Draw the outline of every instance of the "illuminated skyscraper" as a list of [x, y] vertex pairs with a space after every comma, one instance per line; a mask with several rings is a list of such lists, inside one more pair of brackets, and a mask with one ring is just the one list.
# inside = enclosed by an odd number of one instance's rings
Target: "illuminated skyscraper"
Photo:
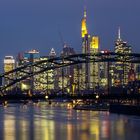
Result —
[[[108, 74], [109, 76], [109, 64], [111, 63], [107, 62], [100, 62], [100, 77], [99, 75], [100, 79], [100, 86], [104, 88], [107, 87], [108, 83], [111, 79], [110, 80]], [[103, 50], [99, 52], [103, 54], [107, 54], [111, 51], [107, 50]], [[102, 57], [106, 58], [109, 56], [104, 56]]]
[[[55, 79], [54, 75], [55, 77], [55, 71], [51, 69], [52, 70], [45, 71], [39, 74], [38, 77], [39, 77], [38, 80], [40, 81], [38, 81], [40, 84], [40, 89], [41, 91], [45, 91], [45, 93], [50, 94], [52, 89], [53, 91], [54, 89]], [[47, 56], [42, 56], [41, 55], [40, 60], [47, 60], [50, 58]], [[50, 64], [46, 62], [47, 63], [43, 63], [42, 66], [42, 67], [46, 67], [46, 68], [50, 65], [52, 64]]]
[[[27, 63], [32, 63], [36, 62], [40, 60], [40, 55], [39, 51], [35, 50], [31, 50], [29, 51], [24, 53], [24, 62]], [[39, 75], [34, 75], [36, 76], [31, 77], [31, 84], [30, 82], [31, 86], [31, 89], [34, 90], [40, 90]], [[34, 73], [35, 72], [40, 68], [36, 67], [32, 67], [29, 71]]]
[[[114, 66], [114, 71], [113, 82], [112, 80], [113, 85], [119, 84], [124, 85], [128, 83], [128, 74], [131, 68], [131, 64], [126, 62], [116, 62]], [[121, 38], [120, 27], [118, 30], [118, 37], [115, 43], [115, 53], [118, 53], [127, 54], [132, 52], [131, 47], [131, 46], [126, 43], [128, 42], [123, 41]], [[129, 59], [128, 56], [119, 56], [119, 58], [117, 59], [122, 60]]]
[[[81, 23], [81, 29], [82, 45], [82, 53], [85, 54], [91, 53], [92, 54], [98, 53], [99, 49], [99, 40], [98, 36], [94, 36], [90, 37], [90, 34], [89, 36], [86, 22], [87, 15], [86, 12], [86, 8], [84, 11], [84, 16]], [[96, 87], [98, 85], [99, 81], [99, 76], [98, 72], [99, 64], [95, 62], [91, 62], [91, 63], [82, 64], [82, 83], [81, 83], [84, 88], [87, 89], [92, 89]]]
[[[52, 90], [57, 90], [58, 88], [58, 81], [57, 74], [57, 70], [52, 69], [48, 71], [47, 70], [48, 81], [49, 82], [47, 82], [49, 86], [49, 90], [51, 91]], [[53, 58], [56, 57], [56, 53], [54, 49], [55, 48], [52, 48], [49, 54], [49, 58]], [[51, 65], [54, 65], [52, 62]]]
[[[36, 62], [40, 60], [40, 55], [39, 51], [35, 50], [31, 50], [26, 52], [25, 51], [22, 55], [21, 52], [18, 56], [17, 61], [17, 67], [28, 64], [28, 63], [32, 63]], [[35, 76], [30, 77], [20, 82], [19, 87], [20, 85], [21, 89], [25, 89], [23, 90], [28, 89], [29, 91], [29, 89], [33, 91], [40, 90], [40, 83], [38, 82], [39, 78], [39, 75], [35, 75]], [[28, 67], [30, 68], [26, 69], [26, 72], [29, 73], [35, 72], [40, 68], [36, 67]], [[18, 73], [18, 76], [21, 77], [25, 75], [25, 72], [20, 71], [22, 72]]]
[[[90, 41], [87, 28], [86, 19], [87, 17], [86, 12], [86, 8], [84, 11], [84, 16], [81, 23], [81, 30], [82, 44], [82, 52], [83, 54], [87, 54], [91, 52], [90, 51], [89, 48], [90, 50], [89, 39]], [[83, 88], [88, 89], [89, 89], [90, 79], [90, 74], [89, 76], [90, 70], [90, 64], [89, 63], [83, 64], [82, 65], [82, 80], [80, 80], [84, 82], [81, 83]]]
[[[14, 69], [15, 69], [15, 58], [14, 60], [13, 56], [5, 56], [4, 61], [4, 72], [8, 72]], [[9, 78], [10, 79], [13, 79], [15, 75], [14, 74], [10, 74], [5, 77], [4, 78], [4, 85], [8, 85], [10, 82]], [[6, 90], [9, 90], [13, 88], [14, 87], [11, 87]]]
[[[74, 75], [74, 66], [69, 66], [60, 68], [58, 74], [59, 72], [59, 87], [61, 88], [65, 88], [66, 93], [67, 92], [70, 92], [72, 90], [72, 86], [74, 79], [73, 81]], [[63, 49], [61, 53], [61, 57], [65, 57], [66, 56], [75, 54], [75, 52], [73, 48], [71, 47], [69, 47], [69, 45], [65, 43], [63, 47]], [[70, 62], [64, 61], [64, 63], [68, 63]]]
[[[99, 83], [99, 63], [97, 62], [93, 62], [91, 63], [90, 64], [90, 87], [94, 89], [97, 87], [98, 87]], [[99, 52], [99, 37], [98, 36], [94, 36], [91, 38], [90, 47], [90, 52], [91, 54], [95, 54]]]
[[[19, 86], [23, 90], [32, 90], [36, 92], [39, 92], [50, 93], [51, 90], [54, 90], [55, 85], [55, 81], [54, 77], [55, 75], [55, 71], [53, 70], [48, 70], [33, 76], [26, 79], [22, 81], [21, 82]], [[33, 50], [25, 52], [22, 55], [21, 52], [18, 56], [17, 61], [17, 67], [28, 64], [29, 63], [33, 63], [42, 60], [47, 60], [56, 56], [55, 50], [52, 48], [49, 54], [49, 56], [40, 56], [40, 52], [36, 50]], [[23, 76], [27, 73], [32, 73], [39, 71], [41, 67], [49, 67], [54, 64], [50, 63], [46, 62], [47, 63], [43, 63], [40, 67], [30, 67], [26, 68], [26, 73], [24, 70], [22, 73], [22, 71], [18, 74], [20, 78], [21, 77]]]

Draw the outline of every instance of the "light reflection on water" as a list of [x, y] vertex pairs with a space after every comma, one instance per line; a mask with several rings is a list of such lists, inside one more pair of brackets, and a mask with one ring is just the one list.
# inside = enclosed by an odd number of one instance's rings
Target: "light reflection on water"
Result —
[[17, 104], [9, 104], [6, 108], [0, 105], [0, 140], [57, 140], [132, 140], [130, 139], [139, 140], [140, 138], [140, 117], [111, 114], [107, 112], [81, 111], [77, 111], [72, 109], [68, 109], [65, 107], [55, 106], [51, 106], [44, 102], [37, 104], [33, 104], [31, 103], [27, 105]]

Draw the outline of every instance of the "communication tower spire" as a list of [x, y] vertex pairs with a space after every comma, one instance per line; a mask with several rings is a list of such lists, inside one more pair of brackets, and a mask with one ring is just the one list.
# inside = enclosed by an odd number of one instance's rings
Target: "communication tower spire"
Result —
[[118, 39], [121, 40], [121, 31], [119, 26], [118, 31]]
[[84, 18], [88, 17], [87, 16], [87, 13], [86, 6], [84, 8]]

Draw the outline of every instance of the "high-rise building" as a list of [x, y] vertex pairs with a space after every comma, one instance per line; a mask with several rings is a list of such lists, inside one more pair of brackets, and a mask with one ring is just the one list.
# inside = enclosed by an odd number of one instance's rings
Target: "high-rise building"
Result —
[[[53, 72], [56, 72], [52, 69], [45, 71], [41, 73], [38, 75], [39, 79], [38, 80], [40, 81], [38, 81], [40, 84], [40, 91], [42, 91], [48, 94], [50, 94], [53, 89], [54, 91], [55, 85], [55, 73]], [[45, 64], [44, 62], [41, 66], [45, 68], [50, 67], [48, 66], [52, 65], [54, 64], [49, 64], [47, 61]], [[47, 56], [41, 56], [40, 58], [41, 62], [43, 60], [47, 60], [50, 58]]]
[[[85, 54], [89, 54], [87, 53], [94, 54], [95, 54], [99, 52], [99, 40], [98, 36], [93, 36], [91, 37], [88, 33], [88, 31], [86, 21], [87, 20], [86, 9], [84, 11], [84, 16], [81, 23], [81, 29], [82, 45], [82, 53]], [[82, 87], [85, 87], [85, 89], [92, 89], [96, 87], [98, 85], [99, 81], [99, 64], [96, 62], [92, 62], [88, 63], [82, 64], [82, 78], [81, 76], [82, 80], [81, 79], [82, 83]]]
[[[109, 66], [110, 62], [100, 62], [100, 66], [99, 71], [100, 71], [99, 78], [100, 76], [99, 81], [99, 85], [103, 88], [107, 87], [108, 83], [111, 79], [109, 79], [109, 71], [110, 73]], [[107, 50], [103, 50], [99, 52], [103, 54], [107, 54], [111, 51]], [[105, 58], [109, 57], [108, 56], [104, 55], [106, 56], [101, 56]]]
[[[74, 66], [71, 65], [71, 66], [64, 67], [60, 68], [58, 74], [59, 72], [59, 87], [64, 89], [64, 87], [66, 92], [71, 92], [72, 90], [72, 86], [74, 82]], [[63, 47], [63, 49], [61, 53], [61, 57], [63, 57], [75, 54], [75, 52], [73, 48], [68, 46], [69, 45], [65, 43]], [[64, 63], [70, 63], [68, 62], [64, 60]]]
[[[8, 72], [14, 69], [15, 69], [15, 58], [14, 60], [13, 56], [5, 56], [4, 61], [4, 72]], [[4, 85], [6, 85], [10, 84], [11, 80], [10, 82], [10, 79], [14, 79], [15, 75], [12, 73], [13, 74], [9, 74], [4, 77]], [[9, 90], [10, 90], [14, 87], [10, 87], [8, 88], [6, 89]]]
[[[124, 85], [128, 83], [128, 74], [131, 68], [131, 64], [126, 62], [125, 61], [126, 60], [130, 59], [129, 58], [129, 56], [125, 55], [127, 56], [123, 55], [125, 56], [118, 56], [118, 60], [125, 60], [123, 61], [125, 62], [116, 62], [113, 69], [114, 69], [114, 73], [112, 83], [112, 85]], [[122, 54], [128, 54], [132, 52], [131, 46], [126, 43], [128, 42], [123, 41], [121, 38], [120, 27], [118, 30], [118, 37], [115, 43], [115, 53]]]
[[[28, 64], [28, 63], [32, 63], [36, 62], [40, 60], [40, 55], [39, 51], [35, 50], [31, 50], [26, 52], [25, 51], [22, 55], [21, 52], [18, 56], [17, 61], [17, 67]], [[20, 85], [21, 89], [29, 89], [33, 91], [41, 90], [40, 89], [40, 83], [38, 82], [39, 80], [39, 75], [34, 75], [36, 76], [32, 76], [22, 81], [21, 80], [19, 87]], [[39, 70], [39, 67], [30, 67], [26, 69], [27, 74], [28, 73], [32, 73], [31, 72], [33, 73]], [[25, 72], [22, 72], [18, 73], [18, 76], [21, 77], [25, 75]]]
[[[36, 62], [40, 60], [40, 55], [39, 51], [35, 50], [31, 50], [29, 51], [24, 53], [24, 62], [27, 63], [32, 63]], [[33, 76], [29, 79], [31, 79], [31, 84], [30, 82], [31, 88], [31, 89], [36, 91], [39, 90], [40, 90], [39, 75], [34, 75], [36, 76]], [[38, 71], [39, 68], [37, 67], [31, 67], [31, 69], [29, 69], [29, 71], [34, 73], [34, 72]]]
[[[58, 79], [54, 76], [56, 76], [56, 71], [52, 69], [49, 70], [45, 71], [36, 75], [29, 77], [26, 79], [20, 82], [19, 87], [21, 87], [22, 90], [32, 90], [34, 92], [39, 92], [50, 93], [51, 90], [55, 90], [53, 89], [58, 87], [54, 84], [58, 82], [55, 82], [55, 78]], [[53, 65], [53, 63], [48, 63], [47, 60], [56, 56], [55, 50], [52, 48], [49, 54], [49, 56], [40, 56], [40, 55], [39, 51], [35, 50], [28, 51], [23, 53], [22, 55], [21, 52], [18, 56], [17, 61], [17, 67], [28, 64], [29, 63], [33, 63], [39, 61], [46, 60], [46, 63], [42, 63], [40, 67], [32, 66], [34, 67], [29, 67], [17, 74], [21, 77], [25, 75], [27, 71], [27, 73], [32, 73], [36, 72], [40, 70], [40, 68], [45, 68], [49, 67]]]
[[[82, 44], [82, 52], [83, 54], [87, 54], [90, 53], [90, 46], [89, 42], [90, 38], [88, 37], [90, 37], [88, 33], [87, 25], [86, 20], [87, 20], [86, 9], [84, 11], [84, 16], [81, 23], [81, 30]], [[81, 76], [82, 80], [80, 81], [84, 81], [80, 84], [82, 84], [82, 87], [86, 87], [84, 88], [89, 89], [90, 79], [90, 73], [89, 75], [90, 71], [90, 64], [88, 63], [84, 63], [86, 64], [82, 64], [82, 78]]]
[[[99, 62], [94, 62], [90, 63], [90, 87], [94, 89], [99, 86]], [[94, 36], [91, 38], [90, 47], [90, 53], [93, 55], [98, 53], [99, 51], [99, 37], [98, 36]]]
[[[48, 79], [49, 77], [48, 83], [50, 92], [52, 90], [57, 90], [58, 88], [58, 80], [57, 73], [57, 69], [52, 69], [48, 71], [47, 70]], [[55, 48], [52, 48], [49, 54], [49, 58], [53, 58], [56, 57], [56, 53], [54, 49]], [[51, 65], [54, 65], [54, 63], [51, 63]]]

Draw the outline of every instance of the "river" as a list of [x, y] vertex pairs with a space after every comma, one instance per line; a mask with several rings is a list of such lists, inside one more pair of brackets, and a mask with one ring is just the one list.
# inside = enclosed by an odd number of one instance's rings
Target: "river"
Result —
[[87, 111], [80, 111], [72, 109], [68, 104], [54, 103], [50, 105], [46, 102], [33, 103], [31, 102], [27, 104], [17, 104], [19, 103], [8, 104], [8, 106], [0, 106], [0, 140], [133, 140], [140, 140], [140, 117], [134, 116], [130, 116], [114, 114], [110, 114], [109, 112]]

